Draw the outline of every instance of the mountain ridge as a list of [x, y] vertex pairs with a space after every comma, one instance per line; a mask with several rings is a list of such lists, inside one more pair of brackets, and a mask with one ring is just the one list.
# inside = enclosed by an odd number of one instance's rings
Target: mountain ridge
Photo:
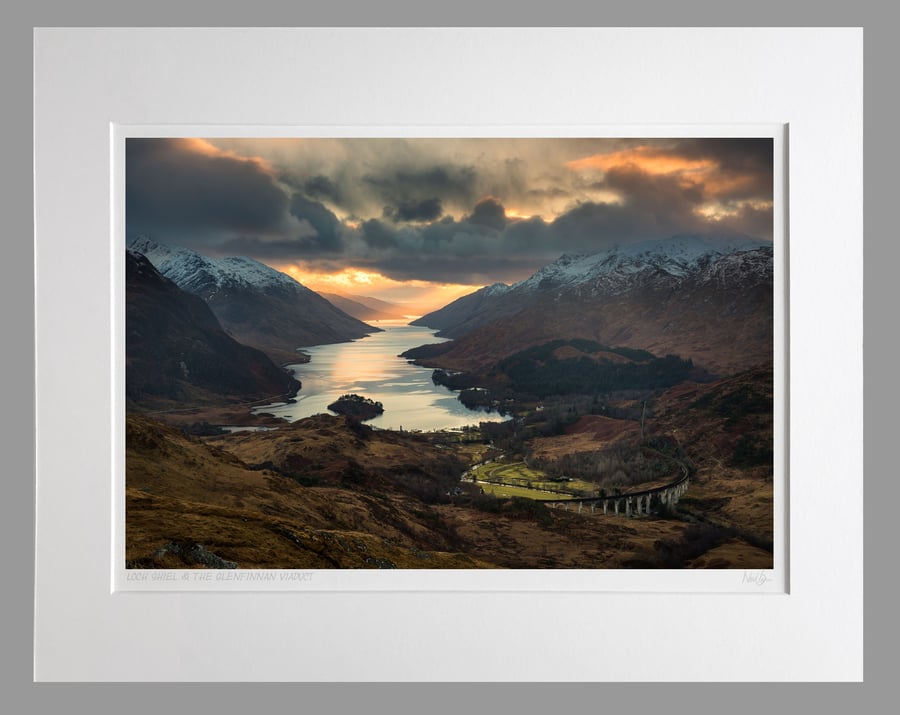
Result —
[[279, 362], [300, 362], [299, 348], [315, 345], [351, 341], [380, 330], [347, 314], [318, 294], [287, 275], [250, 258], [240, 257], [208, 258], [188, 249], [164, 245], [142, 235], [128, 241], [129, 249], [145, 255], [161, 274], [186, 291], [203, 299], [209, 306], [225, 330], [240, 342], [257, 347]]
[[642, 243], [588, 255], [566, 255], [504, 290], [483, 288], [417, 320], [415, 324], [438, 329], [440, 336], [454, 338], [454, 345], [422, 364], [456, 370], [484, 370], [511, 353], [556, 339], [586, 338], [610, 345], [646, 349], [657, 355], [672, 353], [693, 359], [695, 363], [717, 374], [729, 374], [771, 358], [773, 342], [773, 249], [770, 243], [740, 236], [718, 239], [702, 236], [677, 236], [670, 239]]

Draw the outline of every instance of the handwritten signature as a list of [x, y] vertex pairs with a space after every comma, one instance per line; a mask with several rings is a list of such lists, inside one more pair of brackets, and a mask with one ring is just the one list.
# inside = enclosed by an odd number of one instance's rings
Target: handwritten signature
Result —
[[754, 584], [761, 587], [771, 580], [763, 571], [744, 571], [742, 580], [742, 584]]

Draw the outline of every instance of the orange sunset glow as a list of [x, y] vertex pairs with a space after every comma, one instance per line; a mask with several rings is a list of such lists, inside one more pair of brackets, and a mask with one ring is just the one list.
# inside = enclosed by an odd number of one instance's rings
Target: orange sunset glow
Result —
[[308, 271], [294, 264], [272, 264], [272, 267], [289, 275], [302, 284], [314, 291], [325, 293], [336, 293], [350, 297], [355, 296], [376, 297], [395, 304], [404, 310], [404, 315], [419, 317], [482, 287], [478, 285], [448, 284], [414, 280], [406, 281], [396, 281], [378, 273], [352, 268], [333, 273], [320, 273]]
[[224, 150], [214, 145], [210, 140], [201, 138], [187, 138], [175, 141], [183, 142], [184, 146], [190, 151], [213, 159], [224, 158], [238, 162], [244, 162], [254, 164], [269, 173], [273, 170], [271, 165], [266, 160], [259, 156], [243, 156], [234, 151]]
[[612, 168], [630, 166], [651, 174], [666, 174], [679, 172], [708, 172], [716, 167], [715, 162], [708, 158], [696, 159], [668, 155], [653, 147], [641, 146], [632, 149], [605, 154], [598, 154], [567, 162], [567, 166], [571, 169], [579, 171], [590, 169], [607, 171]]

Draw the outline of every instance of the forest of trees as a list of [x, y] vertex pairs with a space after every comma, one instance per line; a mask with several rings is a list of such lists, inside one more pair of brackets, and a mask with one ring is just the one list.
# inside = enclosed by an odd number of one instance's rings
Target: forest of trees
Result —
[[[606, 348], [590, 341], [572, 340], [559, 340], [522, 351], [499, 362], [495, 371], [507, 375], [509, 387], [517, 392], [534, 394], [541, 398], [551, 395], [606, 393], [621, 390], [666, 388], [687, 379], [693, 370], [693, 362], [674, 355], [658, 358], [647, 352], [625, 348]], [[617, 361], [583, 354], [577, 357], [559, 358], [555, 353], [560, 347], [571, 347], [584, 353], [610, 352], [629, 361]]]
[[[646, 351], [627, 348], [608, 348], [590, 340], [574, 339], [554, 341], [521, 351], [500, 361], [487, 375], [438, 369], [433, 371], [432, 380], [453, 390], [487, 389], [493, 402], [542, 400], [554, 395], [592, 395], [635, 390], [653, 390], [672, 386], [688, 378], [694, 370], [693, 362], [671, 354], [661, 358]], [[469, 392], [465, 398], [475, 404], [488, 404], [488, 397]], [[559, 357], [560, 348], [574, 349], [579, 355], [571, 357]], [[605, 352], [618, 358], [606, 357]]]

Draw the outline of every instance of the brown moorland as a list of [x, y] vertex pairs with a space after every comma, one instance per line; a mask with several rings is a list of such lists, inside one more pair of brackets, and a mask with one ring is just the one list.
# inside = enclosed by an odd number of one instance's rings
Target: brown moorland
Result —
[[[198, 439], [148, 417], [128, 417], [126, 475], [126, 558], [130, 566], [181, 568], [232, 565], [242, 568], [606, 568], [643, 567], [770, 568], [772, 554], [760, 545], [771, 532], [771, 488], [763, 474], [728, 465], [723, 458], [731, 441], [723, 437], [718, 448], [699, 461], [696, 481], [683, 499], [690, 512], [711, 518], [699, 523], [649, 516], [634, 519], [579, 513], [575, 507], [553, 509], [529, 500], [501, 499], [473, 494], [447, 495], [461, 472], [484, 455], [477, 445], [435, 445], [422, 435], [377, 431], [341, 418], [322, 415], [261, 433], [245, 433]], [[717, 426], [720, 394], [710, 386], [689, 386], [666, 393], [657, 403], [654, 429], [685, 432], [684, 410], [698, 412], [695, 403], [710, 394], [705, 428]], [[577, 422], [570, 436], [612, 438], [635, 429], [593, 417]], [[732, 393], [744, 383], [731, 384]]]
[[532, 454], [538, 458], [553, 459], [569, 454], [598, 451], [617, 443], [623, 442], [638, 436], [640, 432], [639, 424], [629, 420], [614, 419], [599, 415], [583, 415], [561, 435], [534, 439], [531, 443]]
[[774, 534], [773, 365], [766, 363], [732, 377], [709, 384], [684, 383], [665, 391], [653, 406], [653, 417], [648, 424], [648, 433], [671, 435], [682, 446], [696, 469], [690, 489], [682, 500], [681, 508], [697, 510], [708, 519], [723, 523], [753, 535], [761, 542], [771, 543]]

